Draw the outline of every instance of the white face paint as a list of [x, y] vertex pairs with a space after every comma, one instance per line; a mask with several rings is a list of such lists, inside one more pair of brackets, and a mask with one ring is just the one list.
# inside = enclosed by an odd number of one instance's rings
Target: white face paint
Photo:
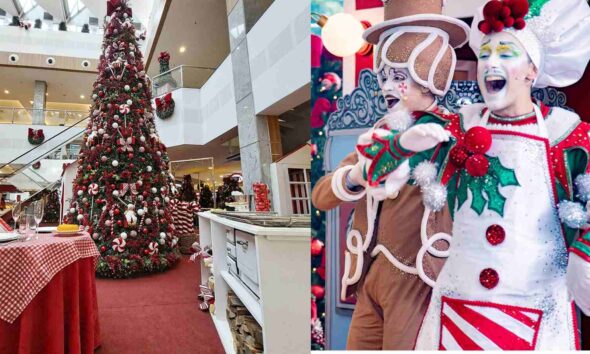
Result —
[[[421, 90], [421, 86], [413, 80], [408, 70], [404, 68], [393, 68], [389, 65], [385, 65], [378, 73], [378, 81], [387, 105], [388, 112], [392, 112], [404, 109], [410, 112], [424, 109], [428, 107], [432, 100], [429, 96], [424, 94]], [[425, 98], [427, 102], [425, 104]]]
[[492, 112], [503, 111], [508, 111], [524, 102], [531, 102], [531, 83], [525, 79], [531, 74], [533, 66], [524, 47], [513, 35], [507, 32], [492, 33], [484, 37], [480, 49], [478, 63], [478, 82], [486, 104]]

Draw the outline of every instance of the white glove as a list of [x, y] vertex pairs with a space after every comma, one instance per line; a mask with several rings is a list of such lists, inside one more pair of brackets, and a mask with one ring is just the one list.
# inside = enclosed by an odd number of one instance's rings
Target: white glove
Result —
[[450, 136], [450, 132], [446, 130], [440, 125], [433, 123], [429, 123], [425, 124], [421, 124], [413, 126], [403, 133], [402, 134], [399, 141], [400, 145], [405, 149], [416, 152], [420, 152], [428, 150], [443, 142], [449, 141]]
[[348, 174], [348, 176], [351, 182], [358, 186], [362, 186], [365, 187], [366, 185], [366, 181], [363, 174], [363, 169], [365, 165], [365, 160], [364, 158], [357, 162]]
[[569, 253], [569, 260], [566, 275], [566, 281], [569, 294], [570, 300], [574, 300], [576, 304], [586, 316], [590, 316], [590, 263], [573, 253]]

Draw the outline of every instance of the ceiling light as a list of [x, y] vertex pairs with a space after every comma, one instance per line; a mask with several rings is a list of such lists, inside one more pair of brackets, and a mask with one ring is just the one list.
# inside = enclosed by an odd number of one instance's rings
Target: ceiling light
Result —
[[84, 95], [80, 95], [80, 98], [83, 99], [86, 97]]
[[46, 92], [45, 95], [48, 96], [48, 92]]
[[33, 102], [33, 101], [31, 100], [29, 101], [32, 106]]
[[181, 46], [179, 49], [180, 54], [181, 53], [184, 53], [186, 51], [186, 47], [185, 46]]
[[9, 90], [4, 90], [5, 95], [6, 94], [9, 94], [10, 93]]

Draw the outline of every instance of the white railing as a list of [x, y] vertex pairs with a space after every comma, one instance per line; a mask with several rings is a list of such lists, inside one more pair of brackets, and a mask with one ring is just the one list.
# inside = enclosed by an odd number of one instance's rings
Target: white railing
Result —
[[168, 93], [180, 88], [201, 88], [213, 73], [217, 69], [213, 68], [200, 67], [187, 65], [180, 65], [170, 70], [155, 76], [152, 79], [152, 96], [157, 97]]
[[[88, 111], [59, 110], [37, 109], [5, 107], [0, 107], [0, 124], [13, 124], [34, 125], [32, 124], [55, 126], [70, 126], [81, 120], [83, 117], [88, 115]], [[77, 126], [86, 127], [87, 121], [78, 122]]]

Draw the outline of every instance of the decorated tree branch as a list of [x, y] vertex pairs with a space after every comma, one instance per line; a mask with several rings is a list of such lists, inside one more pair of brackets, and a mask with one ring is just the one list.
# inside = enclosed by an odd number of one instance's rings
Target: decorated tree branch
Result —
[[141, 274], [166, 270], [178, 261], [177, 239], [173, 235], [174, 228], [168, 206], [172, 183], [168, 170], [168, 159], [165, 146], [160, 140], [156, 131], [151, 104], [151, 93], [146, 81], [146, 75], [141, 52], [137, 45], [131, 11], [126, 0], [110, 0], [108, 4], [104, 38], [98, 69], [98, 77], [93, 86], [91, 117], [84, 135], [84, 142], [78, 162], [78, 169], [73, 188], [74, 195], [66, 218], [68, 222], [76, 222], [85, 227], [94, 239], [101, 254], [97, 267], [97, 276], [123, 278]]

